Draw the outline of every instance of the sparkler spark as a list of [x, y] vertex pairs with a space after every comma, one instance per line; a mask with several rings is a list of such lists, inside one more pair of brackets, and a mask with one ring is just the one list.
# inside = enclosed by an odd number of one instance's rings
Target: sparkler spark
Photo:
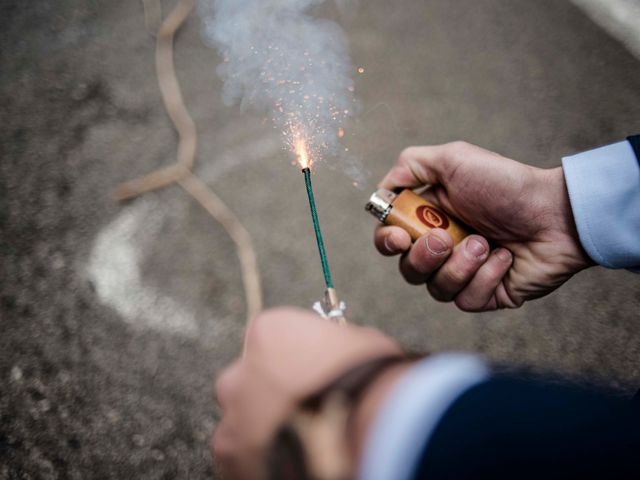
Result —
[[347, 175], [354, 181], [361, 182], [368, 176], [356, 155], [347, 154], [340, 141], [344, 136], [344, 128], [359, 108], [354, 94], [353, 67], [349, 57], [346, 36], [337, 23], [313, 15], [315, 8], [328, 0], [203, 0], [199, 0], [204, 18], [207, 37], [219, 50], [225, 61], [216, 70], [224, 81], [223, 99], [228, 106], [239, 101], [243, 107], [252, 106], [266, 113], [274, 128], [282, 133], [286, 147], [303, 173], [327, 290], [329, 317], [344, 319], [341, 307], [333, 288], [317, 214], [311, 181], [311, 169], [322, 160], [339, 161]]
[[297, 141], [303, 138], [310, 163], [338, 162], [352, 181], [363, 182], [368, 174], [357, 155], [347, 154], [341, 144], [338, 127], [348, 127], [359, 107], [354, 94], [355, 86], [352, 76], [358, 73], [349, 59], [347, 37], [336, 22], [314, 16], [316, 7], [330, 0], [199, 0], [200, 11], [204, 18], [206, 35], [209, 41], [218, 48], [224, 60], [217, 71], [224, 81], [223, 99], [228, 106], [239, 101], [243, 108], [251, 106], [262, 112], [276, 130], [282, 132], [287, 150], [297, 153]]
[[303, 139], [298, 139], [295, 144], [295, 149], [298, 165], [299, 163], [300, 168], [305, 169], [310, 169], [312, 164], [306, 144]]

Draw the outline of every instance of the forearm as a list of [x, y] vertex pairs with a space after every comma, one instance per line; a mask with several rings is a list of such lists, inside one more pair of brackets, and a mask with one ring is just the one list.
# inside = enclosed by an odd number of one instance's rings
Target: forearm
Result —
[[389, 369], [378, 378], [366, 391], [362, 400], [353, 413], [352, 452], [355, 459], [361, 459], [367, 436], [370, 433], [373, 422], [385, 399], [389, 394], [397, 383], [413, 364], [402, 364]]

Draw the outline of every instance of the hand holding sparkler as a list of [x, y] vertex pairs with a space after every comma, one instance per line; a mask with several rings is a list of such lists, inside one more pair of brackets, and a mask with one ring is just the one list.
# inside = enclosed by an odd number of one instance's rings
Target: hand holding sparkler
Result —
[[[291, 308], [281, 308], [264, 312], [250, 322], [246, 330], [243, 355], [220, 374], [216, 382], [215, 395], [223, 414], [216, 428], [211, 445], [213, 454], [226, 479], [268, 479], [269, 455], [277, 432], [295, 413], [301, 400], [315, 393], [329, 382], [355, 366], [375, 358], [404, 355], [396, 341], [373, 329], [351, 325], [340, 326], [322, 319], [308, 311]], [[358, 464], [358, 456], [363, 446], [366, 433], [385, 394], [408, 366], [404, 363], [368, 387], [366, 400], [355, 406], [347, 437], [347, 425], [334, 430], [336, 441], [327, 446], [332, 451], [322, 450], [323, 455], [312, 455], [315, 451], [307, 450], [308, 459], [321, 462], [323, 469], [347, 469], [347, 475], [327, 476], [315, 475], [311, 478], [353, 478]], [[307, 478], [297, 476], [289, 470], [289, 476], [282, 475], [275, 477], [279, 480], [290, 478]]]

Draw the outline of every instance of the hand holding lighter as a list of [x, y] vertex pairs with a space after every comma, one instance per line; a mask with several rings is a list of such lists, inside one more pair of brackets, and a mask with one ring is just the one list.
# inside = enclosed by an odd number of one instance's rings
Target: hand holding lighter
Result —
[[409, 233], [413, 242], [434, 228], [442, 228], [452, 236], [455, 246], [471, 233], [467, 228], [453, 217], [446, 214], [438, 207], [409, 189], [405, 189], [397, 193], [384, 189], [378, 189], [370, 198], [365, 208], [380, 221], [386, 225], [399, 226]]

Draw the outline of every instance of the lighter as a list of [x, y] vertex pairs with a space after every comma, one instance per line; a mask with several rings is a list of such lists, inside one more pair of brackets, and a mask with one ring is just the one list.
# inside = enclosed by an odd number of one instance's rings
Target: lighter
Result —
[[470, 234], [469, 230], [457, 220], [443, 212], [440, 208], [428, 201], [409, 189], [405, 189], [397, 193], [384, 189], [378, 189], [370, 198], [365, 208], [383, 223], [400, 227], [407, 231], [414, 242], [433, 228], [441, 228], [447, 231], [452, 237], [456, 245]]

